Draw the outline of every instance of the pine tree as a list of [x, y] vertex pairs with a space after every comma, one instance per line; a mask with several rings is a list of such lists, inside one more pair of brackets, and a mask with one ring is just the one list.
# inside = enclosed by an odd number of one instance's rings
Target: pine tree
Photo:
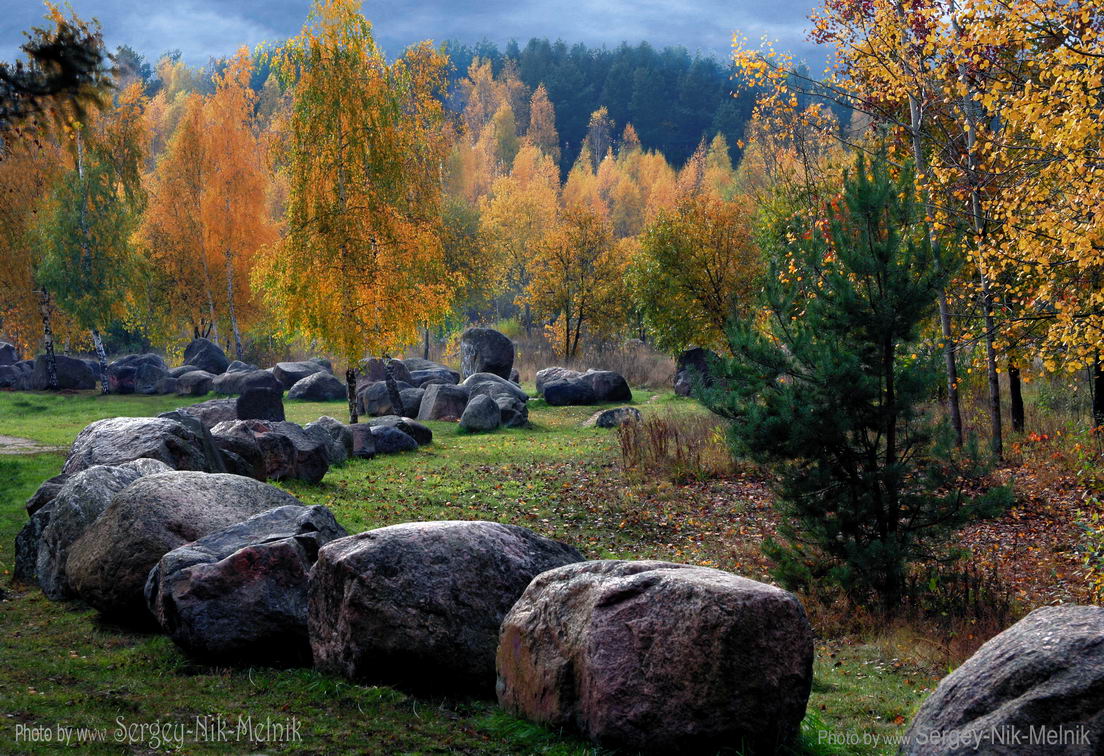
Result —
[[921, 345], [921, 329], [934, 313], [946, 270], [927, 241], [908, 174], [894, 181], [881, 158], [868, 167], [862, 159], [844, 182], [843, 198], [832, 203], [828, 220], [794, 242], [777, 241], [793, 253], [782, 258], [768, 279], [775, 282], [768, 297], [771, 326], [767, 334], [747, 322], [733, 324], [728, 335], [733, 358], [724, 362], [721, 386], [704, 391], [704, 399], [715, 412], [735, 420], [729, 434], [734, 451], [773, 466], [780, 476], [779, 504], [787, 523], [780, 531], [786, 543], [770, 542], [765, 550], [778, 564], [778, 577], [793, 586], [823, 578], [841, 585], [855, 598], [877, 595], [885, 607], [897, 606], [903, 595], [907, 564], [926, 555], [941, 536], [970, 517], [993, 510], [1000, 497], [969, 499], [954, 484], [960, 470], [942, 449], [938, 427], [924, 410], [938, 384], [934, 345]]

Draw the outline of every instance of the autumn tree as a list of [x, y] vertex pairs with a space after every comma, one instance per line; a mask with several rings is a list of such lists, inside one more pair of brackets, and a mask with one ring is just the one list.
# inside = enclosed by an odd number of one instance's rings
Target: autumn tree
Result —
[[756, 293], [760, 290], [765, 265], [752, 233], [753, 211], [747, 200], [725, 201], [707, 194], [696, 194], [683, 199], [675, 209], [663, 213], [645, 229], [640, 241], [640, 252], [633, 262], [630, 278], [634, 299], [660, 348], [676, 353], [692, 344], [717, 348], [724, 346], [726, 329], [732, 317], [747, 318], [756, 306]]
[[[426, 43], [412, 48], [390, 65], [373, 40], [370, 23], [363, 17], [355, 0], [317, 0], [301, 33], [287, 42], [280, 54], [279, 72], [293, 89], [293, 107], [287, 135], [287, 160], [290, 191], [286, 237], [270, 250], [260, 274], [271, 307], [291, 329], [322, 342], [345, 360], [351, 423], [356, 421], [356, 363], [365, 354], [383, 354], [416, 340], [419, 325], [445, 314], [449, 301], [440, 236], [440, 169], [445, 153], [442, 105], [446, 60]], [[388, 378], [394, 404], [401, 407], [393, 380]]]
[[556, 128], [554, 107], [548, 96], [546, 89], [542, 83], [532, 94], [529, 110], [530, 114], [529, 123], [526, 135], [529, 142], [551, 158], [555, 165], [559, 166], [561, 153], [558, 133]]

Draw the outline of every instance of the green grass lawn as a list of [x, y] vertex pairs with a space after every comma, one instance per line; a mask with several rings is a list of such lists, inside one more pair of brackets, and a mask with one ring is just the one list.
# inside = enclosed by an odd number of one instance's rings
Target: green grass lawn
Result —
[[[105, 745], [82, 745], [79, 752], [144, 753], [154, 750], [147, 729], [145, 746], [119, 745], [120, 727], [167, 721], [194, 723], [196, 717], [220, 715], [232, 723], [230, 742], [194, 742], [194, 733], [187, 733], [187, 753], [224, 753], [263, 748], [267, 752], [324, 753], [598, 753], [590, 745], [507, 716], [489, 702], [411, 697], [389, 688], [356, 685], [309, 670], [224, 669], [194, 664], [164, 636], [139, 634], [103, 623], [86, 607], [49, 602], [36, 590], [8, 588], [0, 617], [0, 753], [54, 752], [58, 744], [15, 742], [17, 725], [56, 727], [86, 728], [107, 738]], [[671, 513], [693, 505], [694, 488], [666, 490], [663, 517], [629, 516], [640, 500], [621, 475], [613, 432], [578, 427], [593, 408], [552, 408], [535, 399], [530, 405], [533, 427], [479, 435], [461, 433], [454, 423], [431, 423], [435, 443], [416, 452], [371, 460], [355, 460], [331, 470], [321, 484], [290, 482], [282, 486], [307, 503], [328, 505], [349, 532], [414, 520], [483, 519], [519, 524], [578, 546], [589, 558], [652, 558], [687, 561], [678, 538], [688, 538]], [[807, 753], [893, 753], [896, 747], [866, 744], [844, 747], [829, 744], [820, 731], [897, 734], [930, 683], [878, 656], [872, 646], [819, 646], [815, 682], [801, 748]], [[178, 397], [19, 394], [0, 391], [0, 434], [29, 438], [51, 446], [66, 446], [86, 424], [102, 417], [151, 415], [182, 405]], [[59, 471], [63, 454], [0, 455], [0, 571], [10, 573], [14, 537], [27, 519], [22, 504], [42, 480]], [[250, 744], [233, 740], [240, 715], [258, 723], [298, 717], [302, 742]], [[288, 419], [303, 423], [325, 414], [344, 419], [344, 403], [286, 402]], [[634, 397], [643, 411], [697, 411], [692, 403], [638, 392]], [[716, 524], [688, 520], [706, 534], [693, 537], [706, 543]]]

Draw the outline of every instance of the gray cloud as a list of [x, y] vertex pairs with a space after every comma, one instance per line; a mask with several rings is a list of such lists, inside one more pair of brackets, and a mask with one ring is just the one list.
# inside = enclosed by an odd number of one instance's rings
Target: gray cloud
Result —
[[[819, 70], [825, 53], [806, 41], [807, 13], [816, 0], [706, 0], [698, 2], [663, 0], [370, 0], [363, 5], [385, 50], [392, 54], [421, 39], [475, 41], [485, 39], [502, 44], [514, 38], [522, 44], [532, 36], [609, 46], [646, 41], [656, 46], [679, 45], [697, 53], [726, 56], [735, 31], [754, 41], [766, 35]], [[310, 4], [305, 0], [72, 0], [72, 5], [80, 16], [100, 19], [108, 46], [128, 44], [152, 59], [169, 49], [179, 49], [190, 64], [202, 64], [211, 56], [225, 56], [241, 46], [283, 39], [300, 30]], [[21, 32], [42, 21], [43, 9], [33, 0], [16, 0], [17, 8], [8, 8], [0, 19], [0, 57], [11, 61], [22, 39]]]

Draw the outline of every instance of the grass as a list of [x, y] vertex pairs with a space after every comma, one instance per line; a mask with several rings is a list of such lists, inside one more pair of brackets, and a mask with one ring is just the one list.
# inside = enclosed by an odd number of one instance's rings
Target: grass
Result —
[[[195, 742], [195, 731], [187, 733], [187, 753], [225, 753], [264, 747], [267, 752], [324, 753], [401, 753], [570, 754], [598, 753], [591, 745], [512, 717], [487, 702], [412, 697], [390, 688], [355, 685], [308, 670], [222, 669], [192, 663], [164, 636], [140, 634], [104, 623], [82, 605], [49, 602], [36, 589], [7, 589], [0, 616], [0, 753], [53, 752], [57, 743], [15, 742], [16, 725], [83, 728], [109, 742], [81, 745], [81, 753], [148, 752], [155, 749], [141, 723], [182, 722], [194, 728], [196, 717], [221, 715], [229, 724], [228, 742]], [[366, 461], [357, 459], [330, 471], [320, 485], [291, 481], [283, 486], [305, 502], [326, 504], [351, 532], [410, 520], [485, 519], [519, 524], [578, 546], [589, 558], [653, 558], [688, 561], [677, 538], [709, 544], [717, 523], [671, 524], [674, 512], [695, 506], [695, 488], [667, 487], [663, 513], [629, 512], [651, 504], [634, 492], [621, 473], [615, 432], [579, 426], [593, 408], [552, 408], [536, 399], [529, 406], [534, 427], [481, 435], [460, 433], [454, 423], [431, 423], [435, 443], [414, 453]], [[820, 644], [815, 682], [799, 750], [800, 754], [893, 753], [897, 747], [862, 739], [897, 735], [933, 680], [885, 658], [874, 645]], [[151, 415], [187, 403], [180, 398], [0, 393], [0, 434], [27, 437], [48, 445], [65, 446], [91, 420], [117, 415]], [[14, 536], [27, 519], [21, 505], [41, 481], [61, 468], [62, 454], [0, 456], [0, 571], [10, 571]], [[236, 740], [238, 717], [283, 723], [292, 715], [300, 721], [301, 742], [259, 744]], [[287, 418], [303, 423], [325, 414], [343, 418], [344, 403], [287, 402]], [[639, 392], [633, 397], [645, 413], [696, 412], [694, 403]], [[859, 743], [839, 745], [822, 733], [859, 733]], [[120, 746], [115, 737], [132, 734], [146, 742]], [[738, 501], [722, 512], [738, 511]]]

